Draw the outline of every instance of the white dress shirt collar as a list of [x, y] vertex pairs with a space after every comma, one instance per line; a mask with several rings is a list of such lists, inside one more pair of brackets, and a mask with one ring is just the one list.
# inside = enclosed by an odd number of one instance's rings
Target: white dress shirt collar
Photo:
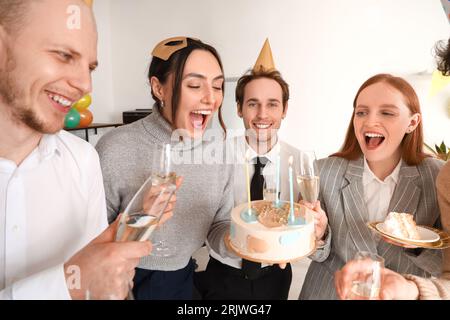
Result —
[[13, 161], [4, 158], [0, 158], [0, 170], [2, 169], [10, 172], [20, 168], [20, 170], [26, 170], [35, 168], [39, 163], [45, 160], [50, 159], [53, 155], [57, 155], [61, 156], [61, 150], [59, 150], [58, 145], [56, 139], [57, 139], [56, 135], [52, 134], [46, 134], [42, 136], [42, 137], [37, 147], [26, 157], [22, 163], [18, 167]]
[[[277, 137], [277, 141], [273, 146], [270, 151], [264, 154], [258, 154], [248, 143], [247, 139], [245, 138], [244, 137], [245, 144], [245, 148], [251, 151], [249, 154], [250, 156], [251, 161], [257, 157], [266, 157], [271, 163], [275, 163], [277, 155], [280, 153], [280, 143], [278, 138]], [[244, 154], [245, 156], [245, 151]]]
[[55, 155], [61, 155], [61, 150], [58, 149], [57, 136], [54, 134], [46, 134], [42, 136], [42, 137], [38, 145], [32, 152], [21, 164], [17, 170], [30, 170], [36, 168], [42, 162], [52, 158]]
[[400, 159], [400, 160], [390, 175], [385, 178], [384, 181], [380, 180], [373, 172], [370, 168], [365, 157], [364, 158], [364, 168], [362, 181], [364, 186], [366, 186], [374, 180], [381, 184], [385, 184], [389, 182], [389, 181], [393, 181], [396, 185], [398, 181], [399, 177], [399, 174], [402, 163], [402, 159]]
[[374, 174], [368, 165], [366, 159], [364, 159], [364, 168], [362, 181], [364, 190], [363, 189], [364, 198], [368, 213], [368, 221], [383, 221], [388, 214], [390, 202], [398, 181], [400, 168], [402, 164], [402, 160], [401, 159], [391, 174], [382, 181]]
[[38, 148], [39, 155], [41, 159], [47, 159], [56, 153], [56, 154], [60, 155], [60, 151], [56, 142], [57, 137], [53, 134], [49, 135], [50, 134], [45, 134], [41, 139]]

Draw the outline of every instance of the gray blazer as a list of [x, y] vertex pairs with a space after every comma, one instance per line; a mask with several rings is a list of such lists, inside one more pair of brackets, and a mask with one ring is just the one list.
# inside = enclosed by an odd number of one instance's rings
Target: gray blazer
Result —
[[[329, 253], [326, 259], [312, 261], [308, 270], [299, 299], [337, 299], [334, 284], [334, 273], [341, 268], [345, 263], [353, 258], [357, 251], [367, 251], [378, 254], [384, 257], [386, 267], [400, 273], [406, 273], [426, 277], [440, 274], [442, 257], [440, 250], [409, 250], [381, 241], [377, 242], [372, 231], [365, 225], [368, 221], [368, 214], [363, 195], [363, 187], [362, 180], [364, 165], [363, 157], [353, 161], [335, 157], [331, 157], [319, 160], [320, 180], [320, 198], [322, 207], [327, 214], [331, 233], [330, 249], [323, 251]], [[408, 166], [404, 161], [400, 170], [398, 183], [389, 205], [389, 211], [413, 213], [416, 224], [440, 227], [440, 214], [436, 198], [435, 179], [444, 162], [427, 157], [419, 166]]]

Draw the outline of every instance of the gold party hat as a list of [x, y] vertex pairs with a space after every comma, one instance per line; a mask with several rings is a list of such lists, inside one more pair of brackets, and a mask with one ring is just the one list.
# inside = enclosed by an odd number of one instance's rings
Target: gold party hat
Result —
[[179, 37], [174, 37], [166, 39], [158, 43], [152, 51], [152, 56], [157, 57], [163, 60], [167, 61], [172, 54], [188, 46], [187, 38], [194, 40], [199, 41], [201, 40], [192, 37], [178, 36]]
[[266, 39], [264, 44], [261, 50], [257, 60], [253, 68], [253, 71], [265, 70], [266, 71], [274, 70], [275, 68], [274, 60], [272, 54], [271, 48], [268, 39]]

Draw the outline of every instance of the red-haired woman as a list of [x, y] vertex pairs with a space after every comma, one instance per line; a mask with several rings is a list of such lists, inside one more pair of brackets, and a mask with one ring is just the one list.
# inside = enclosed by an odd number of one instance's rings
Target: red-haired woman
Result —
[[[380, 291], [380, 299], [393, 299], [397, 300], [416, 299], [425, 300], [450, 299], [450, 247], [443, 251], [442, 275], [438, 278], [431, 278], [427, 279], [407, 274], [403, 275], [386, 268], [382, 268], [382, 281]], [[445, 231], [450, 232], [450, 161], [448, 161], [441, 170], [436, 181], [436, 187], [439, 205], [441, 212], [441, 220], [442, 226]], [[341, 299], [345, 299], [350, 288], [353, 279], [358, 277], [358, 274], [366, 267], [358, 261], [350, 261], [339, 271], [335, 274], [335, 284], [338, 294]], [[450, 76], [450, 39], [446, 41], [439, 41], [436, 46], [437, 68], [446, 76]]]
[[330, 157], [319, 161], [321, 185], [320, 203], [328, 218], [330, 232], [325, 238], [326, 247], [322, 250], [330, 254], [320, 261], [313, 261], [310, 266], [299, 299], [337, 299], [334, 283], [334, 273], [355, 256], [357, 251], [368, 251], [383, 256], [386, 267], [397, 272], [427, 277], [438, 274], [441, 270], [441, 253], [437, 250], [407, 249], [387, 243], [373, 236], [366, 223], [370, 221], [382, 221], [391, 211], [412, 213], [417, 224], [435, 226], [439, 225], [439, 209], [436, 196], [435, 179], [444, 162], [432, 158], [423, 152], [423, 133], [419, 100], [414, 90], [404, 79], [387, 74], [379, 74], [368, 79], [359, 89], [353, 103], [354, 110], [342, 149]]

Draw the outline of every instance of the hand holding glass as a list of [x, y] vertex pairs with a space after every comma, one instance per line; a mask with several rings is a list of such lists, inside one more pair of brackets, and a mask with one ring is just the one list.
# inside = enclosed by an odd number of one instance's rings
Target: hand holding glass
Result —
[[[157, 185], [153, 185], [152, 177], [150, 177], [141, 188], [130, 203], [121, 219], [117, 236], [117, 241], [146, 241], [158, 225], [164, 215], [172, 211], [172, 207], [168, 208], [172, 196], [176, 189], [175, 184]], [[141, 203], [138, 208], [134, 205]]]
[[380, 291], [381, 283], [382, 270], [384, 267], [384, 259], [379, 255], [363, 251], [356, 253], [354, 260], [361, 261], [361, 263], [365, 267], [360, 269], [358, 273], [353, 277], [351, 289], [346, 298], [348, 300], [378, 300]]
[[[176, 182], [177, 178], [175, 173], [171, 171], [171, 150], [169, 144], [161, 146], [154, 146], [153, 153], [152, 171], [151, 175], [140, 188], [128, 205], [121, 219], [116, 237], [118, 241], [147, 241], [165, 214], [170, 213], [173, 209], [174, 204], [172, 198], [176, 190]], [[153, 249], [151, 255], [158, 256], [170, 256], [174, 253], [175, 247], [168, 248], [165, 244], [163, 240], [153, 242]]]

